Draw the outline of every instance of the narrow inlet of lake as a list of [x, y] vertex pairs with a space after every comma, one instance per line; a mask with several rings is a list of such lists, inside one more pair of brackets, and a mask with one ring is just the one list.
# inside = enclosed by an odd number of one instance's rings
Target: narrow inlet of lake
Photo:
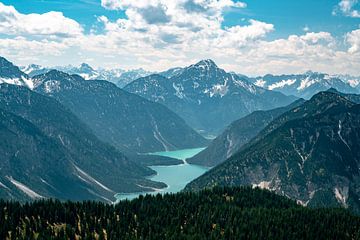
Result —
[[165, 156], [174, 158], [179, 159], [184, 161], [184, 163], [179, 165], [161, 166], [151, 166], [150, 168], [156, 171], [157, 173], [156, 175], [151, 177], [151, 180], [165, 183], [168, 187], [155, 192], [148, 192], [136, 193], [122, 194], [120, 193], [115, 196], [117, 201], [127, 199], [132, 199], [137, 197], [140, 195], [148, 194], [167, 193], [175, 193], [183, 190], [186, 184], [205, 173], [210, 168], [203, 167], [196, 165], [186, 163], [185, 159], [189, 158], [195, 155], [205, 148], [197, 148], [195, 149], [186, 149], [175, 151], [162, 152], [150, 153], [152, 155]]

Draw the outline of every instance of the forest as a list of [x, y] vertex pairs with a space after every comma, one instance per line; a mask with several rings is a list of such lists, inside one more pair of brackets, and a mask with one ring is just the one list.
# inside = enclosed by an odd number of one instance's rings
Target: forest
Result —
[[157, 239], [261, 239], [360, 239], [360, 218], [354, 215], [345, 209], [316, 209], [304, 207], [289, 199], [264, 190], [247, 187], [224, 188], [217, 187], [196, 192], [183, 192], [175, 194], [162, 194], [141, 196], [131, 201], [127, 200], [114, 204], [108, 204], [93, 201], [75, 202], [63, 202], [56, 200], [45, 199], [39, 201], [24, 203], [0, 200], [0, 239]]

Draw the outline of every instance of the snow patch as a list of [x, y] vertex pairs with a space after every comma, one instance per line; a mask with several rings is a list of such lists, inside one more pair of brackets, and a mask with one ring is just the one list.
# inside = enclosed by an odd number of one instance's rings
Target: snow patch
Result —
[[165, 150], [165, 151], [169, 151], [170, 149], [171, 144], [168, 142], [167, 141], [162, 135], [159, 130], [155, 120], [152, 116], [152, 124], [154, 128], [153, 135], [156, 140], [162, 144]]
[[266, 81], [262, 79], [258, 79], [254, 84], [259, 87], [264, 87], [266, 83]]
[[258, 188], [270, 190], [270, 186], [271, 182], [269, 181], [270, 182], [264, 181], [263, 181], [258, 184], [252, 184], [253, 189], [254, 188], [258, 187]]
[[227, 149], [226, 158], [229, 158], [231, 155], [233, 150], [234, 144], [231, 138], [230, 134], [227, 134], [227, 140], [228, 144]]
[[32, 80], [30, 79], [28, 79], [23, 76], [22, 75], [22, 80], [29, 89], [33, 90], [34, 88], [34, 84]]
[[309, 201], [307, 201], [305, 202], [301, 200], [297, 200], [297, 202], [296, 200], [297, 204], [302, 205], [300, 206], [306, 207], [308, 205]]
[[350, 79], [349, 81], [348, 79], [348, 84], [352, 87], [356, 87], [360, 84], [360, 80], [354, 79]]
[[50, 184], [45, 180], [41, 178], [40, 177], [41, 182], [42, 182], [48, 186], [55, 190], [57, 190], [55, 187]]
[[238, 80], [234, 79], [234, 76], [232, 76], [232, 80], [235, 84], [236, 85], [245, 89], [249, 92], [253, 94], [257, 93], [256, 92], [256, 86], [253, 84], [251, 84], [242, 80]]
[[175, 94], [178, 98], [182, 99], [186, 97], [184, 93], [183, 94], [184, 88], [181, 84], [177, 84], [173, 83], [173, 88], [174, 88], [176, 92]]
[[300, 86], [296, 89], [299, 90], [303, 90], [307, 88], [316, 83], [316, 80], [312, 79], [309, 78], [311, 77], [307, 77], [307, 78], [302, 80]]
[[9, 178], [7, 175], [7, 179], [13, 184], [20, 190], [30, 197], [30, 198], [35, 199], [39, 199], [44, 198], [44, 197], [32, 190], [30, 188], [23, 184], [17, 181], [10, 176]]
[[18, 85], [20, 86], [24, 85], [22, 81], [18, 78], [0, 78], [0, 84], [3, 83], [5, 83], [13, 85]]
[[350, 151], [351, 149], [347, 143], [344, 139], [341, 134], [342, 128], [342, 124], [341, 120], [339, 120], [338, 127], [338, 135], [342, 141], [349, 149]]
[[226, 79], [223, 85], [222, 84], [218, 84], [214, 85], [213, 86], [210, 92], [210, 97], [212, 97], [218, 95], [221, 97], [223, 97], [228, 93], [229, 87], [227, 86], [227, 82], [228, 82]]
[[60, 89], [60, 82], [55, 80], [52, 80], [45, 82], [44, 86], [46, 88], [44, 89], [46, 93], [50, 93], [59, 91]]
[[290, 79], [286, 80], [283, 80], [279, 82], [273, 84], [268, 87], [269, 90], [277, 89], [278, 88], [282, 88], [286, 86], [290, 86], [294, 84], [297, 80], [295, 79]]
[[348, 187], [339, 188], [335, 187], [334, 192], [336, 198], [339, 202], [340, 203], [345, 207], [347, 207], [347, 203], [346, 203], [348, 196], [348, 191], [349, 191]]
[[79, 178], [84, 181], [90, 184], [92, 184], [94, 183], [99, 186], [103, 189], [110, 192], [115, 192], [113, 191], [95, 179], [87, 173], [78, 167], [74, 164], [75, 169], [77, 170], [80, 175], [78, 175]]
[[0, 187], [2, 187], [8, 190], [10, 190], [6, 185], [1, 182], [0, 183]]

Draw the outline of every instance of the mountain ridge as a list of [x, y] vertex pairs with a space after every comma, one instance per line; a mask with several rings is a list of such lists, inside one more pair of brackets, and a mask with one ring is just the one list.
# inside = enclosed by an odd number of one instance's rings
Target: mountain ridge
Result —
[[333, 92], [321, 92], [300, 106], [285, 113], [272, 122], [253, 139], [242, 147], [239, 151], [227, 160], [187, 185], [186, 189], [196, 190], [205, 187], [210, 187], [216, 185], [251, 185], [269, 189], [281, 195], [285, 195], [298, 201], [302, 204], [312, 206], [343, 206], [359, 211], [358, 191], [357, 180], [359, 176], [360, 155], [357, 150], [360, 145], [360, 110], [359, 105]]

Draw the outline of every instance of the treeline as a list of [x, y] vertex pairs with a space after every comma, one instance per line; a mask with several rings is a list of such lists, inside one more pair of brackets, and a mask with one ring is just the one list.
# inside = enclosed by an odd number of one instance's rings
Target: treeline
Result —
[[163, 239], [280, 239], [360, 239], [360, 218], [343, 209], [312, 209], [299, 206], [293, 201], [264, 190], [247, 188], [216, 188], [195, 193], [187, 192], [152, 196], [148, 195], [131, 201], [123, 201], [115, 205], [109, 205], [99, 202], [62, 202], [54, 200], [45, 200], [22, 204], [15, 202], [0, 201], [0, 239], [152, 239], [156, 240]]

